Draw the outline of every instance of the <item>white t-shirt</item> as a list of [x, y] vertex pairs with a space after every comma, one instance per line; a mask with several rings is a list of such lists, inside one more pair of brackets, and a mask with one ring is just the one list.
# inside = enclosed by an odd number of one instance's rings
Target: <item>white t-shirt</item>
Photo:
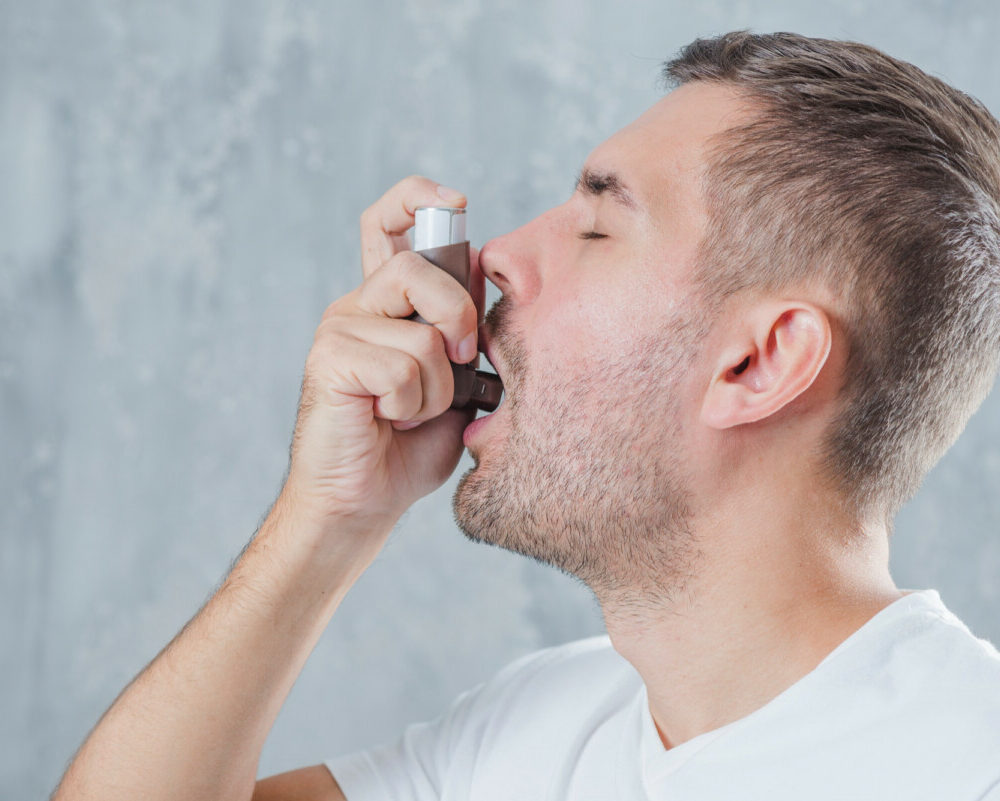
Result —
[[491, 680], [458, 697], [445, 714], [433, 722], [410, 726], [396, 743], [326, 762], [349, 801], [460, 801], [625, 800], [682, 801], [1000, 801], [1000, 655], [990, 643], [975, 637], [942, 603], [936, 590], [913, 591], [886, 607], [831, 652], [816, 668], [752, 714], [666, 750], [655, 731], [643, 682], [631, 666], [613, 650], [606, 635], [540, 651], [507, 666]]

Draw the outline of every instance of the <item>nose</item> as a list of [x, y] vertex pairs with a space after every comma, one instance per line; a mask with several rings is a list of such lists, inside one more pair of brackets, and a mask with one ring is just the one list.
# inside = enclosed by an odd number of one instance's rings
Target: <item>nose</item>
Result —
[[496, 285], [505, 296], [509, 296], [519, 303], [528, 302], [536, 296], [541, 286], [541, 263], [544, 253], [543, 216], [511, 232], [490, 240], [482, 246], [479, 256], [480, 267], [486, 278]]

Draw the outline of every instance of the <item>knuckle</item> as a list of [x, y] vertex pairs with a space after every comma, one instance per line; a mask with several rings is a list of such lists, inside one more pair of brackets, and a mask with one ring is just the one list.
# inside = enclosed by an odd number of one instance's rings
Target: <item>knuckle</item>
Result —
[[424, 271], [424, 259], [412, 251], [401, 251], [393, 256], [387, 264], [392, 264], [392, 268], [397, 278], [407, 284], [420, 279]]
[[321, 324], [338, 316], [341, 312], [341, 301], [338, 299], [329, 304], [324, 311], [321, 318]]
[[420, 269], [425, 265], [426, 260], [416, 252], [411, 250], [401, 250], [390, 258], [403, 268], [410, 269]]
[[307, 355], [306, 360], [306, 364], [307, 370], [314, 372], [321, 370], [325, 367], [329, 358], [338, 351], [336, 339], [338, 339], [337, 335], [332, 332], [323, 332], [322, 335], [318, 335]]
[[314, 334], [312, 350], [314, 350], [320, 347], [324, 347], [328, 341], [331, 335], [331, 326], [333, 325], [332, 321], [327, 321], [319, 325]]
[[313, 347], [324, 346], [331, 341], [333, 337], [337, 336], [339, 332], [341, 324], [341, 320], [338, 315], [333, 314], [328, 317], [325, 316], [314, 332]]
[[329, 375], [348, 357], [349, 351], [344, 347], [345, 337], [338, 331], [325, 330], [321, 327], [317, 334], [305, 360], [305, 374], [311, 377]]
[[429, 180], [428, 178], [420, 174], [413, 173], [405, 178], [400, 182], [408, 189], [413, 189], [422, 188]]
[[443, 343], [441, 334], [437, 329], [429, 325], [418, 324], [414, 329], [413, 337], [415, 349], [420, 356], [425, 359], [438, 355], [443, 349]]
[[391, 384], [395, 387], [403, 387], [413, 383], [419, 380], [420, 372], [419, 366], [413, 358], [404, 355], [403, 358], [398, 359], [393, 363], [389, 369], [389, 376]]

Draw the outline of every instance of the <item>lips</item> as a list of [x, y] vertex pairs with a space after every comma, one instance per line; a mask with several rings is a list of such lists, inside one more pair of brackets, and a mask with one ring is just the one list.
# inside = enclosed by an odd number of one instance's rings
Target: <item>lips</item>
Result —
[[478, 335], [478, 349], [486, 358], [498, 376], [503, 382], [503, 377], [498, 366], [485, 326], [480, 325]]

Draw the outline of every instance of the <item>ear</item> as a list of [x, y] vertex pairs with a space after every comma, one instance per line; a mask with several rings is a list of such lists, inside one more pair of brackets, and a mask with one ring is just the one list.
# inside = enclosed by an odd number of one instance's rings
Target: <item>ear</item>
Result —
[[831, 348], [831, 325], [826, 312], [812, 304], [796, 300], [754, 307], [732, 334], [727, 335], [728, 342], [715, 366], [702, 406], [701, 420], [711, 428], [724, 429], [758, 421], [776, 413], [790, 403], [813, 384], [825, 363]]

